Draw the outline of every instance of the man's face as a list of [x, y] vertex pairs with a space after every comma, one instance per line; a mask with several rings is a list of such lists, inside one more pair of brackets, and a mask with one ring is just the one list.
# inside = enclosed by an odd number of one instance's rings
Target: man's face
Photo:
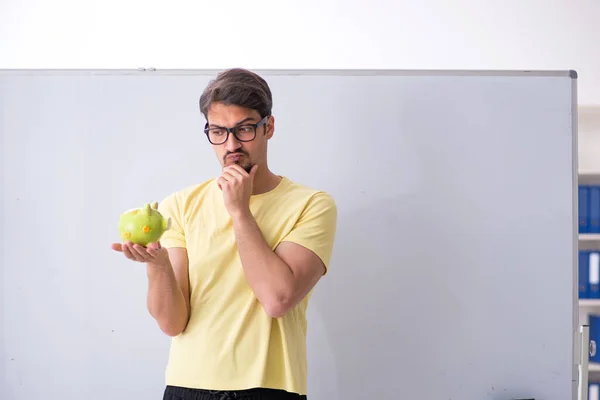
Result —
[[[273, 122], [270, 117], [267, 123], [257, 128], [254, 140], [246, 142], [239, 141], [232, 132], [230, 132], [225, 143], [212, 146], [216, 155], [223, 168], [229, 165], [237, 164], [249, 172], [253, 165], [258, 164], [263, 164], [266, 160], [267, 140], [273, 135]], [[261, 116], [257, 111], [233, 105], [224, 105], [220, 103], [214, 103], [209, 110], [207, 114], [208, 124], [208, 128], [228, 128], [241, 127], [256, 124], [261, 121]], [[251, 132], [246, 129], [240, 131], [241, 139], [245, 140], [241, 132]], [[225, 131], [223, 140], [227, 134]]]

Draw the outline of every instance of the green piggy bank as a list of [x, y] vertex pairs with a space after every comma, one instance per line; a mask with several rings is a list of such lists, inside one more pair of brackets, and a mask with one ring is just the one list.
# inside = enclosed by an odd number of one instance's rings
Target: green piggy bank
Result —
[[171, 228], [171, 218], [165, 219], [158, 210], [158, 202], [151, 205], [147, 204], [143, 207], [129, 210], [121, 214], [119, 222], [119, 230], [120, 236], [123, 241], [130, 241], [135, 244], [146, 246], [150, 243], [159, 241], [164, 232]]

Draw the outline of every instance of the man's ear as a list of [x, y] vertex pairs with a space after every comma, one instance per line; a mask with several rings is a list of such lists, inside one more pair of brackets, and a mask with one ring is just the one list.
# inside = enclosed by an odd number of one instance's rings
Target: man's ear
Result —
[[274, 133], [275, 127], [275, 120], [273, 116], [270, 116], [268, 119], [266, 124], [265, 125], [265, 133], [267, 137], [267, 139], [271, 139]]

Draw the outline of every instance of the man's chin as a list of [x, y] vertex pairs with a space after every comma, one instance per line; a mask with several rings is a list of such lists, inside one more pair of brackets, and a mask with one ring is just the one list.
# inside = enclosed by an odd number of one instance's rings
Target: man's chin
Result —
[[224, 166], [225, 167], [233, 165], [239, 165], [248, 173], [250, 173], [250, 169], [251, 171], [253, 165], [249, 163], [243, 163], [239, 161], [227, 161]]

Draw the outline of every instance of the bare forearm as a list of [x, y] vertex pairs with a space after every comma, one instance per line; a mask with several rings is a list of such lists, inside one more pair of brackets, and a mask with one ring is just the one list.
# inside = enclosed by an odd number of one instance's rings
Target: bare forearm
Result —
[[246, 279], [266, 311], [272, 316], [276, 316], [282, 305], [287, 303], [292, 295], [294, 288], [294, 275], [288, 266], [267, 244], [255, 220], [250, 213], [239, 217], [233, 217], [233, 222], [237, 245]]
[[148, 290], [148, 309], [153, 318], [157, 321], [162, 331], [171, 336], [176, 336], [184, 330], [187, 324], [189, 313], [188, 306], [181, 289], [178, 284], [171, 265], [165, 266], [159, 266], [148, 264], [147, 271], [149, 285]]

